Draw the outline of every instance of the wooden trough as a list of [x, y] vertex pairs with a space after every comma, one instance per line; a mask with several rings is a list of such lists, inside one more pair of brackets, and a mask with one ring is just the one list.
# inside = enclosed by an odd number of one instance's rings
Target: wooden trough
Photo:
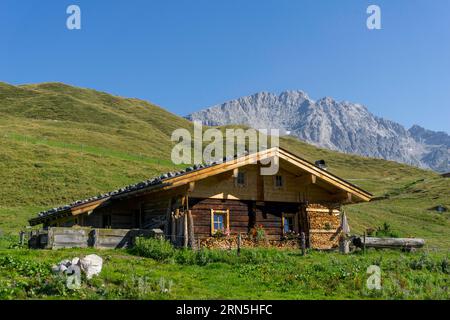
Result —
[[352, 242], [356, 247], [363, 248], [393, 249], [403, 249], [408, 250], [415, 249], [423, 247], [425, 243], [425, 239], [415, 238], [391, 238], [363, 237], [355, 237]]

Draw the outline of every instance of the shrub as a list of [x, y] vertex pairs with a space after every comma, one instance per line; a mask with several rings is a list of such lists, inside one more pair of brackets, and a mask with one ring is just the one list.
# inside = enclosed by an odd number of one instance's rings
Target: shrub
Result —
[[423, 253], [418, 259], [413, 259], [410, 263], [410, 268], [414, 270], [425, 270], [434, 271], [438, 269], [434, 260], [427, 254]]
[[382, 226], [378, 227], [375, 233], [376, 236], [379, 237], [386, 237], [397, 238], [399, 237], [398, 233], [393, 230], [392, 229], [390, 225], [386, 222], [384, 222]]
[[201, 266], [206, 265], [211, 262], [211, 258], [209, 252], [209, 250], [198, 250], [196, 254], [196, 258], [195, 260], [196, 264], [201, 265]]
[[[197, 264], [197, 257], [194, 251], [193, 251], [189, 249], [180, 249], [175, 251], [175, 261], [180, 264], [189, 265], [193, 265]], [[205, 261], [204, 265], [205, 264], [206, 264], [210, 261]]]
[[0, 248], [12, 249], [24, 247], [19, 245], [19, 237], [14, 235], [0, 235]]
[[450, 264], [447, 257], [445, 258], [443, 258], [441, 262], [441, 266], [442, 272], [446, 274], [450, 274]]
[[283, 263], [291, 259], [291, 254], [286, 251], [276, 249], [260, 248], [255, 248], [249, 249], [243, 248], [239, 257], [235, 250], [227, 250], [202, 248], [201, 250], [181, 249], [175, 249], [169, 241], [150, 238], [137, 238], [134, 247], [130, 249], [130, 253], [140, 256], [154, 259], [163, 262], [168, 262], [172, 261], [184, 265], [196, 265], [203, 266], [212, 263], [225, 263], [230, 265], [243, 264]]
[[13, 271], [25, 276], [34, 276], [34, 277], [42, 275], [44, 276], [50, 274], [50, 265], [47, 263], [42, 263], [29, 260], [25, 258], [19, 258], [8, 255], [0, 257], [0, 269], [5, 269], [9, 272]]
[[175, 256], [175, 250], [170, 241], [151, 238], [147, 238], [137, 237], [136, 240], [135, 245], [130, 251], [134, 254], [144, 257], [151, 258], [158, 261], [167, 261]]
[[264, 225], [258, 225], [254, 227], [249, 231], [249, 236], [254, 240], [258, 241], [262, 241], [266, 239], [266, 232], [263, 226]]

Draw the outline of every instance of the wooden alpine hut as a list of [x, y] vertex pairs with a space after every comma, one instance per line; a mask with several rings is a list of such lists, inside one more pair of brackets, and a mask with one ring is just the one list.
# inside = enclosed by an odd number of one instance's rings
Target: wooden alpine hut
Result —
[[[262, 232], [266, 241], [279, 241], [289, 236], [305, 233], [308, 247], [320, 249], [330, 249], [338, 246], [338, 238], [341, 233], [342, 205], [367, 201], [371, 199], [371, 194], [331, 173], [321, 166], [309, 162], [281, 148], [276, 147], [251, 154], [248, 154], [205, 165], [196, 165], [179, 172], [172, 172], [104, 194], [44, 212], [29, 220], [30, 225], [42, 224], [44, 228], [53, 227], [71, 227], [76, 226], [98, 228], [125, 229], [162, 229], [165, 237], [175, 243], [193, 246], [213, 238], [235, 236], [239, 234], [246, 236], [256, 232]], [[268, 160], [277, 161], [279, 168], [275, 175], [261, 175], [261, 169]]]

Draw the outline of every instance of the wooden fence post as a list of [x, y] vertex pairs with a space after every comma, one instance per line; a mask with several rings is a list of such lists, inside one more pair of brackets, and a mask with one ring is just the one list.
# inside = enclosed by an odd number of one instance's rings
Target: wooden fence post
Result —
[[237, 243], [237, 256], [240, 256], [241, 246], [241, 233], [238, 234]]
[[172, 211], [171, 218], [171, 238], [172, 244], [175, 244], [176, 240], [176, 217], [174, 213]]
[[194, 222], [191, 210], [188, 210], [189, 228], [189, 243], [191, 247], [191, 248], [195, 248], [195, 241], [194, 226]]
[[366, 232], [364, 232], [363, 235], [363, 253], [367, 252], [366, 251]]
[[306, 253], [306, 239], [305, 232], [301, 232], [300, 243], [301, 241], [301, 249], [302, 255], [303, 257]]
[[184, 248], [187, 248], [188, 246], [189, 235], [188, 230], [188, 216], [187, 212], [184, 212], [183, 216], [184, 228]]
[[47, 248], [49, 249], [53, 249], [54, 241], [54, 229], [55, 228], [51, 227], [49, 228], [48, 229], [48, 235]]

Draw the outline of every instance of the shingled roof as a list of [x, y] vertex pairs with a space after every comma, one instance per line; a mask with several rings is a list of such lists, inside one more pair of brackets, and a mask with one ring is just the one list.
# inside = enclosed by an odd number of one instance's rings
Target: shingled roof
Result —
[[225, 157], [221, 162], [220, 160], [205, 164], [196, 164], [179, 171], [173, 171], [162, 174], [159, 176], [153, 177], [135, 184], [131, 184], [118, 189], [82, 200], [78, 200], [66, 205], [49, 209], [38, 213], [37, 217], [29, 219], [30, 226], [36, 225], [41, 223], [45, 220], [58, 217], [59, 216], [69, 212], [74, 208], [101, 200], [113, 199], [131, 192], [142, 191], [152, 187], [156, 187], [164, 185], [165, 180], [203, 169], [209, 167], [233, 160], [244, 155], [236, 155], [233, 157]]

